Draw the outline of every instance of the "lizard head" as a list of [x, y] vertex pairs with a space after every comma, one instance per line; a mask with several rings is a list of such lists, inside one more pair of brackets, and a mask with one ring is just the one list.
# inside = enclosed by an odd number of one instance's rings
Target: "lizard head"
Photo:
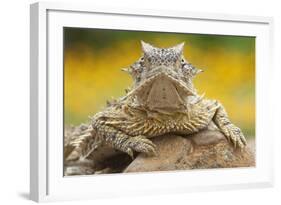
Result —
[[194, 67], [184, 59], [183, 52], [184, 42], [175, 46], [167, 48], [158, 48], [142, 41], [142, 49], [143, 53], [142, 57], [131, 66], [128, 71], [132, 76], [134, 80], [134, 86], [132, 90], [129, 94], [136, 96], [137, 102], [142, 106], [144, 106], [150, 110], [164, 111], [168, 112], [171, 111], [184, 109], [187, 102], [187, 97], [196, 95], [196, 91], [193, 86], [192, 80], [195, 75], [201, 71]]

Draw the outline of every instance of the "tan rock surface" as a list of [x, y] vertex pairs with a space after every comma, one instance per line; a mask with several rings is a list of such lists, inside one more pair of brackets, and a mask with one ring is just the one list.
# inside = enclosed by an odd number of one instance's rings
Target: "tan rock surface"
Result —
[[[150, 139], [157, 145], [157, 156], [152, 157], [140, 154], [133, 160], [126, 154], [111, 148], [104, 145], [95, 150], [87, 159], [81, 160], [76, 156], [75, 152], [71, 154], [80, 160], [69, 160], [69, 155], [65, 161], [65, 175], [77, 175], [100, 174], [111, 173], [134, 172], [166, 171], [175, 170], [203, 169], [210, 168], [222, 168], [255, 166], [255, 149], [254, 140], [249, 141], [249, 145], [243, 150], [234, 149], [232, 145], [227, 141], [224, 135], [221, 132], [211, 129], [209, 130], [202, 131], [196, 134], [185, 137], [171, 134]], [[65, 141], [65, 151], [71, 139], [75, 138], [80, 128], [76, 128], [68, 131], [72, 137], [67, 137]]]
[[243, 150], [234, 149], [232, 145], [228, 143], [223, 134], [218, 131], [213, 131], [207, 130], [188, 137], [184, 137], [173, 135], [167, 135], [152, 139], [157, 146], [157, 156], [152, 157], [148, 157], [143, 154], [138, 155], [136, 159], [126, 168], [124, 172], [137, 172], [158, 171], [181, 170], [197, 169], [216, 168], [244, 167], [255, 166], [255, 159], [254, 154], [248, 146]]

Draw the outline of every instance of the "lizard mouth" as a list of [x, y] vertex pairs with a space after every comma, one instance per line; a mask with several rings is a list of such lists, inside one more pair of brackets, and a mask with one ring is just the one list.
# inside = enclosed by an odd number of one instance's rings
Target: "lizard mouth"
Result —
[[168, 111], [180, 110], [185, 108], [185, 102], [187, 97], [190, 96], [196, 95], [192, 87], [187, 85], [186, 83], [181, 80], [176, 78], [171, 74], [164, 71], [150, 77], [141, 84], [136, 87], [133, 91], [132, 94], [136, 96], [139, 104], [143, 105], [151, 110], [164, 111]]

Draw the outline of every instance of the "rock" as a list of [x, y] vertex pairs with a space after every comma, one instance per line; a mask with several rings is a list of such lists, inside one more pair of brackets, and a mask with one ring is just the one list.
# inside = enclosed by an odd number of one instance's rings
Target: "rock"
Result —
[[81, 175], [87, 175], [94, 174], [95, 172], [95, 170], [93, 166], [92, 161], [88, 160], [78, 160], [80, 161], [69, 162], [64, 164], [64, 176]]
[[157, 146], [157, 156], [152, 157], [140, 154], [133, 160], [126, 154], [111, 148], [105, 145], [99, 147], [85, 159], [81, 159], [69, 144], [69, 142], [77, 137], [82, 131], [81, 125], [80, 127], [71, 127], [66, 130], [65, 145], [65, 153], [64, 172], [65, 176], [74, 175], [104, 174], [109, 173], [136, 172], [165, 171], [174, 170], [204, 169], [209, 168], [222, 168], [255, 166], [255, 154], [254, 143], [249, 142], [249, 146], [242, 150], [234, 149], [232, 145], [228, 142], [222, 133], [210, 127], [208, 129], [192, 135], [184, 137], [172, 134], [156, 137], [151, 139]]
[[196, 169], [219, 168], [246, 167], [255, 166], [255, 156], [251, 149], [248, 147], [242, 150], [236, 149], [229, 143], [220, 131], [206, 130], [187, 137], [183, 137], [175, 135], [170, 135], [160, 136], [151, 140], [157, 145], [157, 156], [149, 157], [143, 154], [139, 154], [129, 165], [123, 172], [136, 172], [159, 171], [182, 170]]
[[85, 159], [78, 157], [79, 153], [74, 151], [64, 161], [64, 176], [75, 175], [83, 175], [96, 174], [115, 173], [119, 173], [123, 171], [132, 161], [131, 157], [125, 153], [116, 150], [103, 144], [95, 150]]

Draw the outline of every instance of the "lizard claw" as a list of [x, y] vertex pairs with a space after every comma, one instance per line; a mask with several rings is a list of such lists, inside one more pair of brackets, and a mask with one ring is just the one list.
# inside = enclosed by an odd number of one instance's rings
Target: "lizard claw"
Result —
[[247, 143], [245, 138], [242, 132], [239, 128], [232, 124], [227, 124], [229, 125], [225, 125], [222, 129], [223, 133], [224, 133], [228, 140], [232, 142], [234, 146], [234, 148], [243, 148], [245, 147]]
[[146, 154], [150, 156], [155, 156], [156, 154], [156, 149], [155, 151], [156, 145], [154, 143], [145, 137], [143, 136], [135, 136], [137, 137], [132, 137], [128, 139], [127, 144], [127, 146], [130, 148], [126, 149], [131, 151], [126, 152], [132, 157], [133, 155], [131, 154], [132, 150], [133, 150], [137, 152], [141, 152]]
[[131, 148], [127, 148], [126, 153], [130, 156], [133, 161], [134, 159], [134, 153], [132, 149]]

